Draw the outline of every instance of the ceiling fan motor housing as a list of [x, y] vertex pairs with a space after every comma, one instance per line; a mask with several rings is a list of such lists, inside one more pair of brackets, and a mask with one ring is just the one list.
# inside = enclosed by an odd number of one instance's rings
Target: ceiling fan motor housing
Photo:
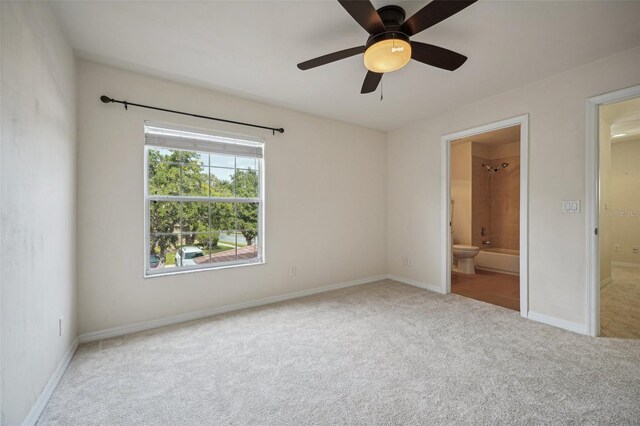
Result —
[[406, 15], [404, 9], [398, 6], [394, 5], [390, 5], [388, 6], [384, 6], [377, 10], [378, 14], [386, 28], [390, 28], [399, 27], [405, 20]]
[[369, 37], [365, 46], [367, 49], [374, 44], [384, 40], [394, 39], [404, 41], [408, 43], [410, 42], [410, 38], [405, 34], [401, 32], [391, 30], [393, 31], [387, 31], [379, 34], [373, 35]]
[[409, 43], [410, 39], [407, 35], [399, 31], [398, 29], [405, 19], [405, 12], [403, 8], [393, 5], [385, 6], [377, 10], [380, 17], [384, 24], [387, 31], [370, 35], [366, 43], [365, 48], [367, 48], [376, 43], [385, 40], [392, 39], [401, 40]]

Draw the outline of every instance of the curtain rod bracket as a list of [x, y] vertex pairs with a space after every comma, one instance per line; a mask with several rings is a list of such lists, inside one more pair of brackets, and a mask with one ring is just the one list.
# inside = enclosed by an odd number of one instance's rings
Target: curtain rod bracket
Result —
[[103, 95], [99, 99], [104, 103], [119, 103], [123, 105], [126, 111], [129, 105], [134, 106], [171, 113], [216, 121], [262, 129], [271, 130], [274, 136], [276, 132], [284, 133], [284, 128], [276, 128], [248, 123], [224, 119], [202, 115], [173, 110], [141, 104], [119, 100]]

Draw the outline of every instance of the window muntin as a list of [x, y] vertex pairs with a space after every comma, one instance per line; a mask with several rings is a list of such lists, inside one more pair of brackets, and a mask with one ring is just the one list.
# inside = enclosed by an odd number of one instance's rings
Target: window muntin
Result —
[[[185, 132], [188, 137], [178, 131], [170, 130], [170, 137], [159, 141], [150, 136], [149, 127], [145, 127], [147, 141], [145, 149], [146, 165], [146, 261], [145, 272], [147, 276], [190, 270], [209, 269], [218, 267], [262, 262], [262, 144], [251, 141], [243, 141], [206, 135], [196, 139], [197, 133]], [[199, 149], [185, 150], [186, 143]], [[213, 144], [207, 146], [208, 138], [214, 138]], [[171, 147], [171, 141], [176, 142], [177, 148]]]

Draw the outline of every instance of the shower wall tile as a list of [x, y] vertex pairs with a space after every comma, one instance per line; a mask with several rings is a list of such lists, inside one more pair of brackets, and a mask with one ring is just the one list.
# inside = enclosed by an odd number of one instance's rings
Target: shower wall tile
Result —
[[[473, 156], [472, 161], [472, 245], [483, 248], [482, 240], [491, 241], [491, 221], [490, 223], [491, 198], [489, 195], [489, 185], [488, 172], [481, 166], [486, 160], [477, 156]], [[481, 236], [481, 231], [483, 227], [488, 231], [486, 236]]]
[[[479, 247], [488, 247], [482, 243], [483, 240], [491, 242], [490, 247], [519, 250], [520, 169], [520, 157], [516, 156], [484, 158], [489, 150], [485, 146], [480, 150], [473, 150], [472, 165], [472, 244]], [[497, 166], [504, 162], [510, 163], [508, 167], [490, 175], [482, 165], [482, 163]], [[488, 234], [481, 236], [481, 230], [483, 226]], [[483, 157], [476, 154], [482, 152]]]

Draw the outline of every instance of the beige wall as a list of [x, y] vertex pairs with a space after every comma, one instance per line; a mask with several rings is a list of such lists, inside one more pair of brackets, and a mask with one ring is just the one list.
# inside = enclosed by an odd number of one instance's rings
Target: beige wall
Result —
[[461, 244], [470, 245], [472, 238], [471, 232], [472, 212], [471, 150], [472, 143], [468, 142], [452, 143], [451, 152], [451, 187], [452, 209], [452, 230], [453, 244]]
[[[18, 425], [22, 423], [76, 337], [75, 238], [76, 214], [75, 145], [75, 65], [71, 49], [65, 41], [48, 2], [1, 2], [1, 111], [1, 218], [1, 317], [2, 425]], [[58, 317], [63, 317], [63, 337], [58, 336]]]
[[614, 245], [620, 246], [620, 251], [611, 251], [611, 261], [640, 265], [640, 255], [632, 252], [633, 247], [640, 247], [640, 139], [618, 142], [611, 144], [611, 230], [610, 248]]
[[[495, 145], [472, 142], [472, 149], [473, 156], [472, 163], [473, 185], [472, 207], [473, 211], [472, 236], [473, 245], [479, 247], [505, 248], [515, 250], [519, 250], [520, 196], [520, 171], [519, 142], [500, 145]], [[493, 174], [489, 174], [483, 164], [487, 164], [496, 167], [505, 162], [510, 164], [507, 168], [503, 168]], [[486, 235], [482, 237], [482, 228], [485, 228]], [[486, 240], [491, 244], [482, 244]]]
[[[586, 101], [588, 97], [640, 84], [640, 47], [483, 100], [429, 117], [392, 132], [388, 135], [388, 272], [431, 285], [442, 285], [442, 264], [445, 254], [441, 252], [441, 136], [521, 114], [530, 115], [529, 182], [529, 305], [531, 311], [581, 324], [586, 324], [586, 227], [584, 214], [561, 214], [561, 200], [585, 200], [585, 139]], [[411, 256], [416, 260], [412, 267], [402, 266], [401, 256]]]
[[[295, 112], [84, 61], [78, 61], [78, 140], [79, 144], [78, 233], [79, 333], [84, 333], [302, 290], [386, 274], [386, 138], [384, 133], [306, 114]], [[143, 195], [143, 123], [145, 119], [258, 135], [265, 138], [266, 214], [265, 240], [266, 264], [143, 279], [144, 220]], [[284, 127], [286, 133], [273, 136], [269, 131], [227, 125], [132, 107], [126, 112], [121, 106], [101, 104], [98, 97], [103, 94], [122, 99], [244, 121]], [[297, 276], [289, 276], [289, 266], [297, 266]]]
[[611, 196], [611, 152], [610, 123], [606, 122], [600, 114], [599, 123], [599, 217], [598, 231], [599, 233], [600, 273], [600, 282], [604, 285], [611, 277], [612, 246], [611, 239], [611, 219], [609, 215], [612, 203]]

